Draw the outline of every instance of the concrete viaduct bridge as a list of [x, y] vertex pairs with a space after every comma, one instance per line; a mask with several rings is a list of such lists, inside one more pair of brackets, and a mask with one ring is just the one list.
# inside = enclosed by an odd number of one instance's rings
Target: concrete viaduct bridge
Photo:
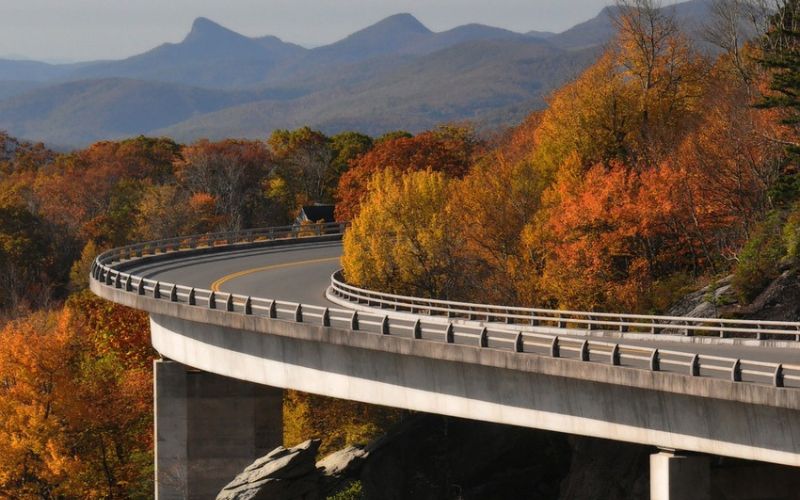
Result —
[[438, 301], [379, 293], [346, 285], [337, 271], [344, 225], [328, 224], [298, 228], [288, 227], [175, 238], [114, 249], [97, 257], [91, 272], [91, 289], [101, 297], [150, 313], [153, 346], [165, 358], [154, 363], [157, 498], [209, 498], [246, 465], [281, 443], [281, 390], [290, 389], [380, 405], [648, 445], [661, 450], [651, 456], [651, 499], [708, 498], [708, 454], [800, 467], [800, 323], [687, 318], [529, 309]]

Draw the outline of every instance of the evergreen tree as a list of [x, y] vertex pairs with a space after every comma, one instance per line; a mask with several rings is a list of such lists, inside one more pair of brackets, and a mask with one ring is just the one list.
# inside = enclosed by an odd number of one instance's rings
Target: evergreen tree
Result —
[[[763, 38], [764, 49], [762, 63], [770, 74], [770, 92], [762, 101], [761, 106], [767, 108], [781, 108], [786, 112], [782, 123], [793, 126], [800, 126], [800, 0], [782, 0], [780, 7], [772, 17], [769, 30]], [[800, 153], [800, 146], [794, 145], [791, 151], [796, 154]]]

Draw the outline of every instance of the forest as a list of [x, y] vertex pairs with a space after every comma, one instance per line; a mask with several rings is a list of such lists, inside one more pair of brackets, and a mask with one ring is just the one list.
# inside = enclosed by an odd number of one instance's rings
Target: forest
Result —
[[[0, 498], [148, 498], [152, 491], [152, 352], [146, 315], [96, 298], [87, 290], [89, 265], [99, 251], [128, 243], [177, 235], [291, 223], [301, 206], [316, 202], [335, 203], [337, 219], [353, 222], [345, 237], [342, 264], [348, 282], [381, 290], [441, 298], [590, 310], [661, 312], [685, 293], [731, 273], [741, 304], [749, 303], [780, 271], [796, 264], [800, 250], [800, 134], [800, 2], [786, 0], [776, 13], [755, 0], [715, 0], [715, 20], [705, 30], [714, 52], [702, 51], [669, 14], [648, 0], [625, 0], [615, 21], [619, 33], [597, 61], [570, 83], [549, 95], [547, 108], [512, 129], [479, 135], [467, 124], [449, 124], [415, 135], [400, 131], [373, 138], [355, 131], [329, 136], [309, 128], [276, 131], [262, 140], [199, 141], [185, 146], [167, 138], [139, 137], [62, 153], [0, 133], [0, 399]], [[370, 437], [396, 417], [395, 412], [289, 392], [285, 404], [287, 445], [317, 434], [324, 438], [324, 451]]]

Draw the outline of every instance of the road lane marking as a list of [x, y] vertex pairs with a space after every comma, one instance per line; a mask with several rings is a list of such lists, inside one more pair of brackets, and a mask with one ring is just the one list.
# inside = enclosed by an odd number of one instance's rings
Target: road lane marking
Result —
[[332, 257], [328, 258], [324, 258], [270, 265], [261, 267], [244, 270], [229, 274], [222, 277], [215, 281], [211, 285], [211, 290], [216, 292], [220, 291], [221, 286], [230, 281], [241, 277], [266, 271], [303, 265], [327, 262], [341, 259], [339, 257]]

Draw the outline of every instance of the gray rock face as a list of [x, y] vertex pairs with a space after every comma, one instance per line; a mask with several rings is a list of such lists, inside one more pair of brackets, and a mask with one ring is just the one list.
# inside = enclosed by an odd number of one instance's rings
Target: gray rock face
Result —
[[332, 454], [315, 464], [316, 457], [321, 441], [314, 439], [291, 448], [278, 447], [267, 455], [258, 459], [245, 469], [218, 494], [217, 500], [312, 500], [323, 497], [329, 492], [334, 491], [349, 479], [357, 477], [362, 464], [369, 454], [365, 449], [354, 446], [349, 446]]
[[321, 473], [315, 464], [316, 455], [320, 445], [320, 440], [310, 440], [292, 448], [278, 447], [267, 455], [257, 460], [238, 475], [217, 495], [217, 500], [313, 500], [319, 497], [319, 486]]
[[732, 308], [731, 314], [748, 319], [756, 319], [780, 321], [798, 321], [800, 317], [800, 282], [797, 271], [793, 269], [788, 269], [767, 286], [752, 302], [746, 306], [738, 308]]
[[359, 470], [361, 465], [367, 457], [368, 453], [365, 449], [354, 446], [347, 446], [347, 447], [329, 455], [317, 463], [316, 466], [321, 469], [326, 477], [339, 478], [346, 477]]
[[731, 285], [733, 276], [729, 276], [721, 280], [692, 293], [688, 294], [675, 304], [667, 311], [666, 315], [673, 316], [698, 317], [714, 318], [719, 316], [724, 305], [735, 302], [735, 295]]

